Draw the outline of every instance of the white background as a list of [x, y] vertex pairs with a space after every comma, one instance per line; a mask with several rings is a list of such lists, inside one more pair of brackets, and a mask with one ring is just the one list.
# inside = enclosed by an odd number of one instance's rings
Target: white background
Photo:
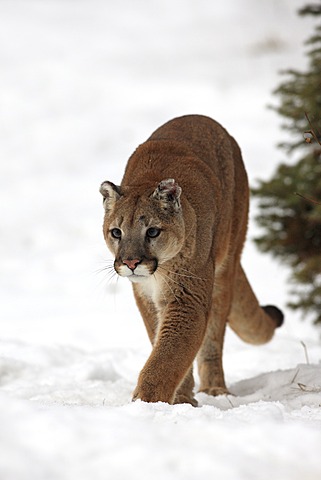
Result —
[[126, 280], [108, 279], [103, 269], [110, 258], [101, 233], [103, 214], [99, 186], [104, 179], [119, 183], [128, 157], [159, 125], [176, 116], [191, 113], [207, 114], [223, 124], [240, 144], [251, 183], [269, 178], [279, 162], [287, 158], [275, 147], [287, 134], [280, 129], [281, 119], [266, 106], [277, 101], [271, 94], [281, 80], [280, 69], [305, 67], [303, 40], [311, 36], [313, 19], [297, 17], [296, 10], [303, 3], [296, 0], [227, 0], [223, 3], [209, 0], [117, 0], [69, 0], [0, 1], [0, 432], [0, 480], [81, 479], [199, 479], [209, 475], [221, 479], [317, 479], [321, 476], [320, 349], [319, 330], [285, 307], [290, 286], [286, 269], [256, 250], [251, 239], [258, 231], [251, 217], [243, 263], [261, 303], [274, 303], [285, 310], [287, 320], [270, 344], [262, 347], [247, 346], [228, 331], [224, 360], [227, 382], [234, 396], [213, 398], [198, 393], [199, 407], [130, 403], [132, 389], [151, 348]]

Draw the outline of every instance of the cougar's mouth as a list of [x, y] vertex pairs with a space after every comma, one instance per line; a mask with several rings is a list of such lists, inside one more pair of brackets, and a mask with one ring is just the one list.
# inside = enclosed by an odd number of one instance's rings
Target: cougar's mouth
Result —
[[142, 280], [146, 279], [152, 276], [155, 272], [157, 268], [158, 264], [157, 259], [137, 261], [135, 264], [126, 260], [121, 262], [117, 261], [114, 266], [116, 271], [121, 277], [125, 277], [134, 282], [138, 282]]

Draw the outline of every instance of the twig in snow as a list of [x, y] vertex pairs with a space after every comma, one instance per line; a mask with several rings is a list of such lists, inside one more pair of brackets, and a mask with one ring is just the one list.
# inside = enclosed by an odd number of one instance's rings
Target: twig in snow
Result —
[[304, 384], [300, 383], [297, 383], [297, 384], [300, 389], [301, 390], [305, 392], [310, 392], [317, 393], [321, 392], [321, 388], [316, 386], [308, 386]]
[[296, 371], [294, 376], [291, 382], [291, 384], [293, 384], [295, 380], [299, 373], [300, 369], [298, 367], [297, 371]]
[[308, 354], [307, 348], [304, 342], [302, 341], [300, 342], [304, 349], [305, 354], [306, 362], [308, 365], [310, 364]]
[[234, 406], [231, 400], [227, 394], [226, 398], [232, 408], [234, 408]]

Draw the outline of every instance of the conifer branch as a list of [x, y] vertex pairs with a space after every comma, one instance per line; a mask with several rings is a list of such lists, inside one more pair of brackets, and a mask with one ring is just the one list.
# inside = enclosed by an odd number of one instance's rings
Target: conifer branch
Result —
[[[305, 112], [305, 116], [311, 128], [310, 130], [304, 132], [304, 135], [311, 135], [317, 143], [321, 146], [321, 135], [319, 131], [314, 127], [309, 117], [307, 112]], [[306, 143], [311, 143], [311, 137], [307, 136], [305, 136], [305, 139]]]
[[297, 192], [295, 192], [295, 196], [296, 195], [304, 199], [305, 200], [306, 200], [318, 205], [321, 205], [321, 203], [316, 201], [316, 200], [313, 199], [305, 196]]

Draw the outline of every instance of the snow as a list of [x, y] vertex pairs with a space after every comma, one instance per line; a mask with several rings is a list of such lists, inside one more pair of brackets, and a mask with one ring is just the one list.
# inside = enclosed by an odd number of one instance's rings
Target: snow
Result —
[[243, 343], [231, 332], [227, 331], [224, 361], [227, 382], [232, 395], [214, 398], [198, 393], [199, 408], [183, 405], [131, 403], [131, 392], [150, 349], [128, 282], [109, 277], [106, 269], [111, 260], [104, 244], [101, 229], [103, 212], [99, 186], [103, 180], [120, 181], [128, 155], [159, 126], [174, 116], [190, 113], [207, 114], [222, 123], [239, 141], [252, 185], [257, 178], [268, 178], [282, 157], [275, 145], [284, 138], [278, 117], [265, 106], [276, 101], [270, 93], [280, 81], [279, 70], [289, 67], [304, 68], [302, 42], [311, 32], [312, 19], [300, 19], [294, 11], [303, 4], [297, 0], [227, 0], [223, 3], [191, 0], [110, 1], [4, 0], [0, 2], [0, 269], [1, 312], [0, 348], [0, 480], [143, 479], [193, 480], [209, 476], [220, 480], [319, 479], [321, 475], [321, 434], [320, 331], [285, 307], [288, 286], [287, 270], [256, 251], [251, 240], [257, 230], [252, 218], [243, 263], [261, 303], [275, 303], [286, 311], [286, 322], [269, 344], [257, 348]]

